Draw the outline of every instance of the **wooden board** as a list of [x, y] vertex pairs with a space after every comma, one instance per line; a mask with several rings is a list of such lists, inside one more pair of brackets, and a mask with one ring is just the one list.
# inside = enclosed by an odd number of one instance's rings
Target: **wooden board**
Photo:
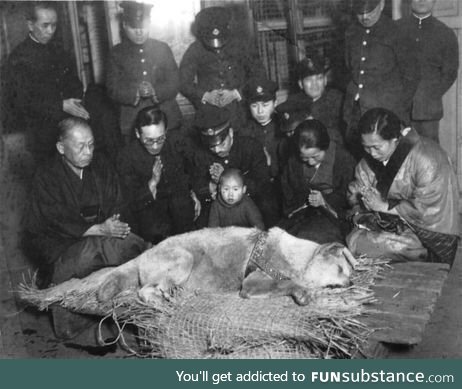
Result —
[[373, 288], [377, 301], [368, 306], [368, 314], [361, 320], [375, 330], [370, 338], [368, 348], [371, 350], [376, 348], [376, 344], [380, 342], [411, 346], [419, 343], [422, 339], [425, 327], [429, 321], [437, 300], [441, 292], [449, 271], [449, 266], [445, 264], [435, 263], [410, 262], [393, 264], [391, 269], [386, 271]]

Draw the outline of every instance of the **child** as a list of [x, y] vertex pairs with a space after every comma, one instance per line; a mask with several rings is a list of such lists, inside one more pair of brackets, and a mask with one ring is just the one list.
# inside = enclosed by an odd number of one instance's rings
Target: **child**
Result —
[[246, 195], [246, 187], [244, 183], [244, 178], [240, 170], [232, 168], [228, 168], [222, 173], [219, 180], [219, 187], [217, 199], [211, 204], [208, 227], [225, 227], [229, 226], [250, 227], [256, 227], [262, 230], [265, 229], [262, 216], [259, 210], [251, 198]]

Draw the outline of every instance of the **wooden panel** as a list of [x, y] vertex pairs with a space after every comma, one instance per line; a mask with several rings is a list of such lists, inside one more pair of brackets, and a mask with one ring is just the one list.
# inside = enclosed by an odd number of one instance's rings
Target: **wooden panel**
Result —
[[430, 318], [438, 297], [440, 294], [449, 270], [449, 266], [444, 264], [411, 262], [394, 264], [392, 269], [386, 272], [383, 278], [379, 280], [373, 288], [377, 301], [369, 306], [367, 316], [361, 320], [375, 330], [370, 339], [368, 348], [373, 349], [373, 343], [380, 342], [408, 345], [413, 345], [420, 342], [426, 325]]
[[435, 3], [434, 12], [433, 11], [434, 16], [438, 17], [443, 16], [458, 16], [461, 1], [459, 0], [440, 0]]

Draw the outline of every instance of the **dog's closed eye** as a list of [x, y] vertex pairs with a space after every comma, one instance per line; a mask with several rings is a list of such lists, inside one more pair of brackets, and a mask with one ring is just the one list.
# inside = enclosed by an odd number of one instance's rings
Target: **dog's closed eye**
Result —
[[342, 266], [338, 265], [337, 266], [338, 270], [338, 274], [343, 274], [344, 270], [343, 270]]

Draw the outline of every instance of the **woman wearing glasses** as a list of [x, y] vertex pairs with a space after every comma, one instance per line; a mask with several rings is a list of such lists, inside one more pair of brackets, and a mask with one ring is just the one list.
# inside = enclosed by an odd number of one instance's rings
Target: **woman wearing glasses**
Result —
[[188, 164], [186, 160], [186, 145], [180, 140], [171, 138], [166, 129], [168, 125], [165, 113], [155, 106], [143, 108], [137, 115], [135, 129], [136, 138], [123, 149], [118, 159], [118, 170], [121, 177], [124, 195], [129, 204], [134, 219], [132, 223], [138, 234], [148, 241], [155, 243], [171, 235], [191, 231], [194, 227], [194, 222], [200, 212], [200, 204], [190, 186], [190, 177], [187, 170]]

